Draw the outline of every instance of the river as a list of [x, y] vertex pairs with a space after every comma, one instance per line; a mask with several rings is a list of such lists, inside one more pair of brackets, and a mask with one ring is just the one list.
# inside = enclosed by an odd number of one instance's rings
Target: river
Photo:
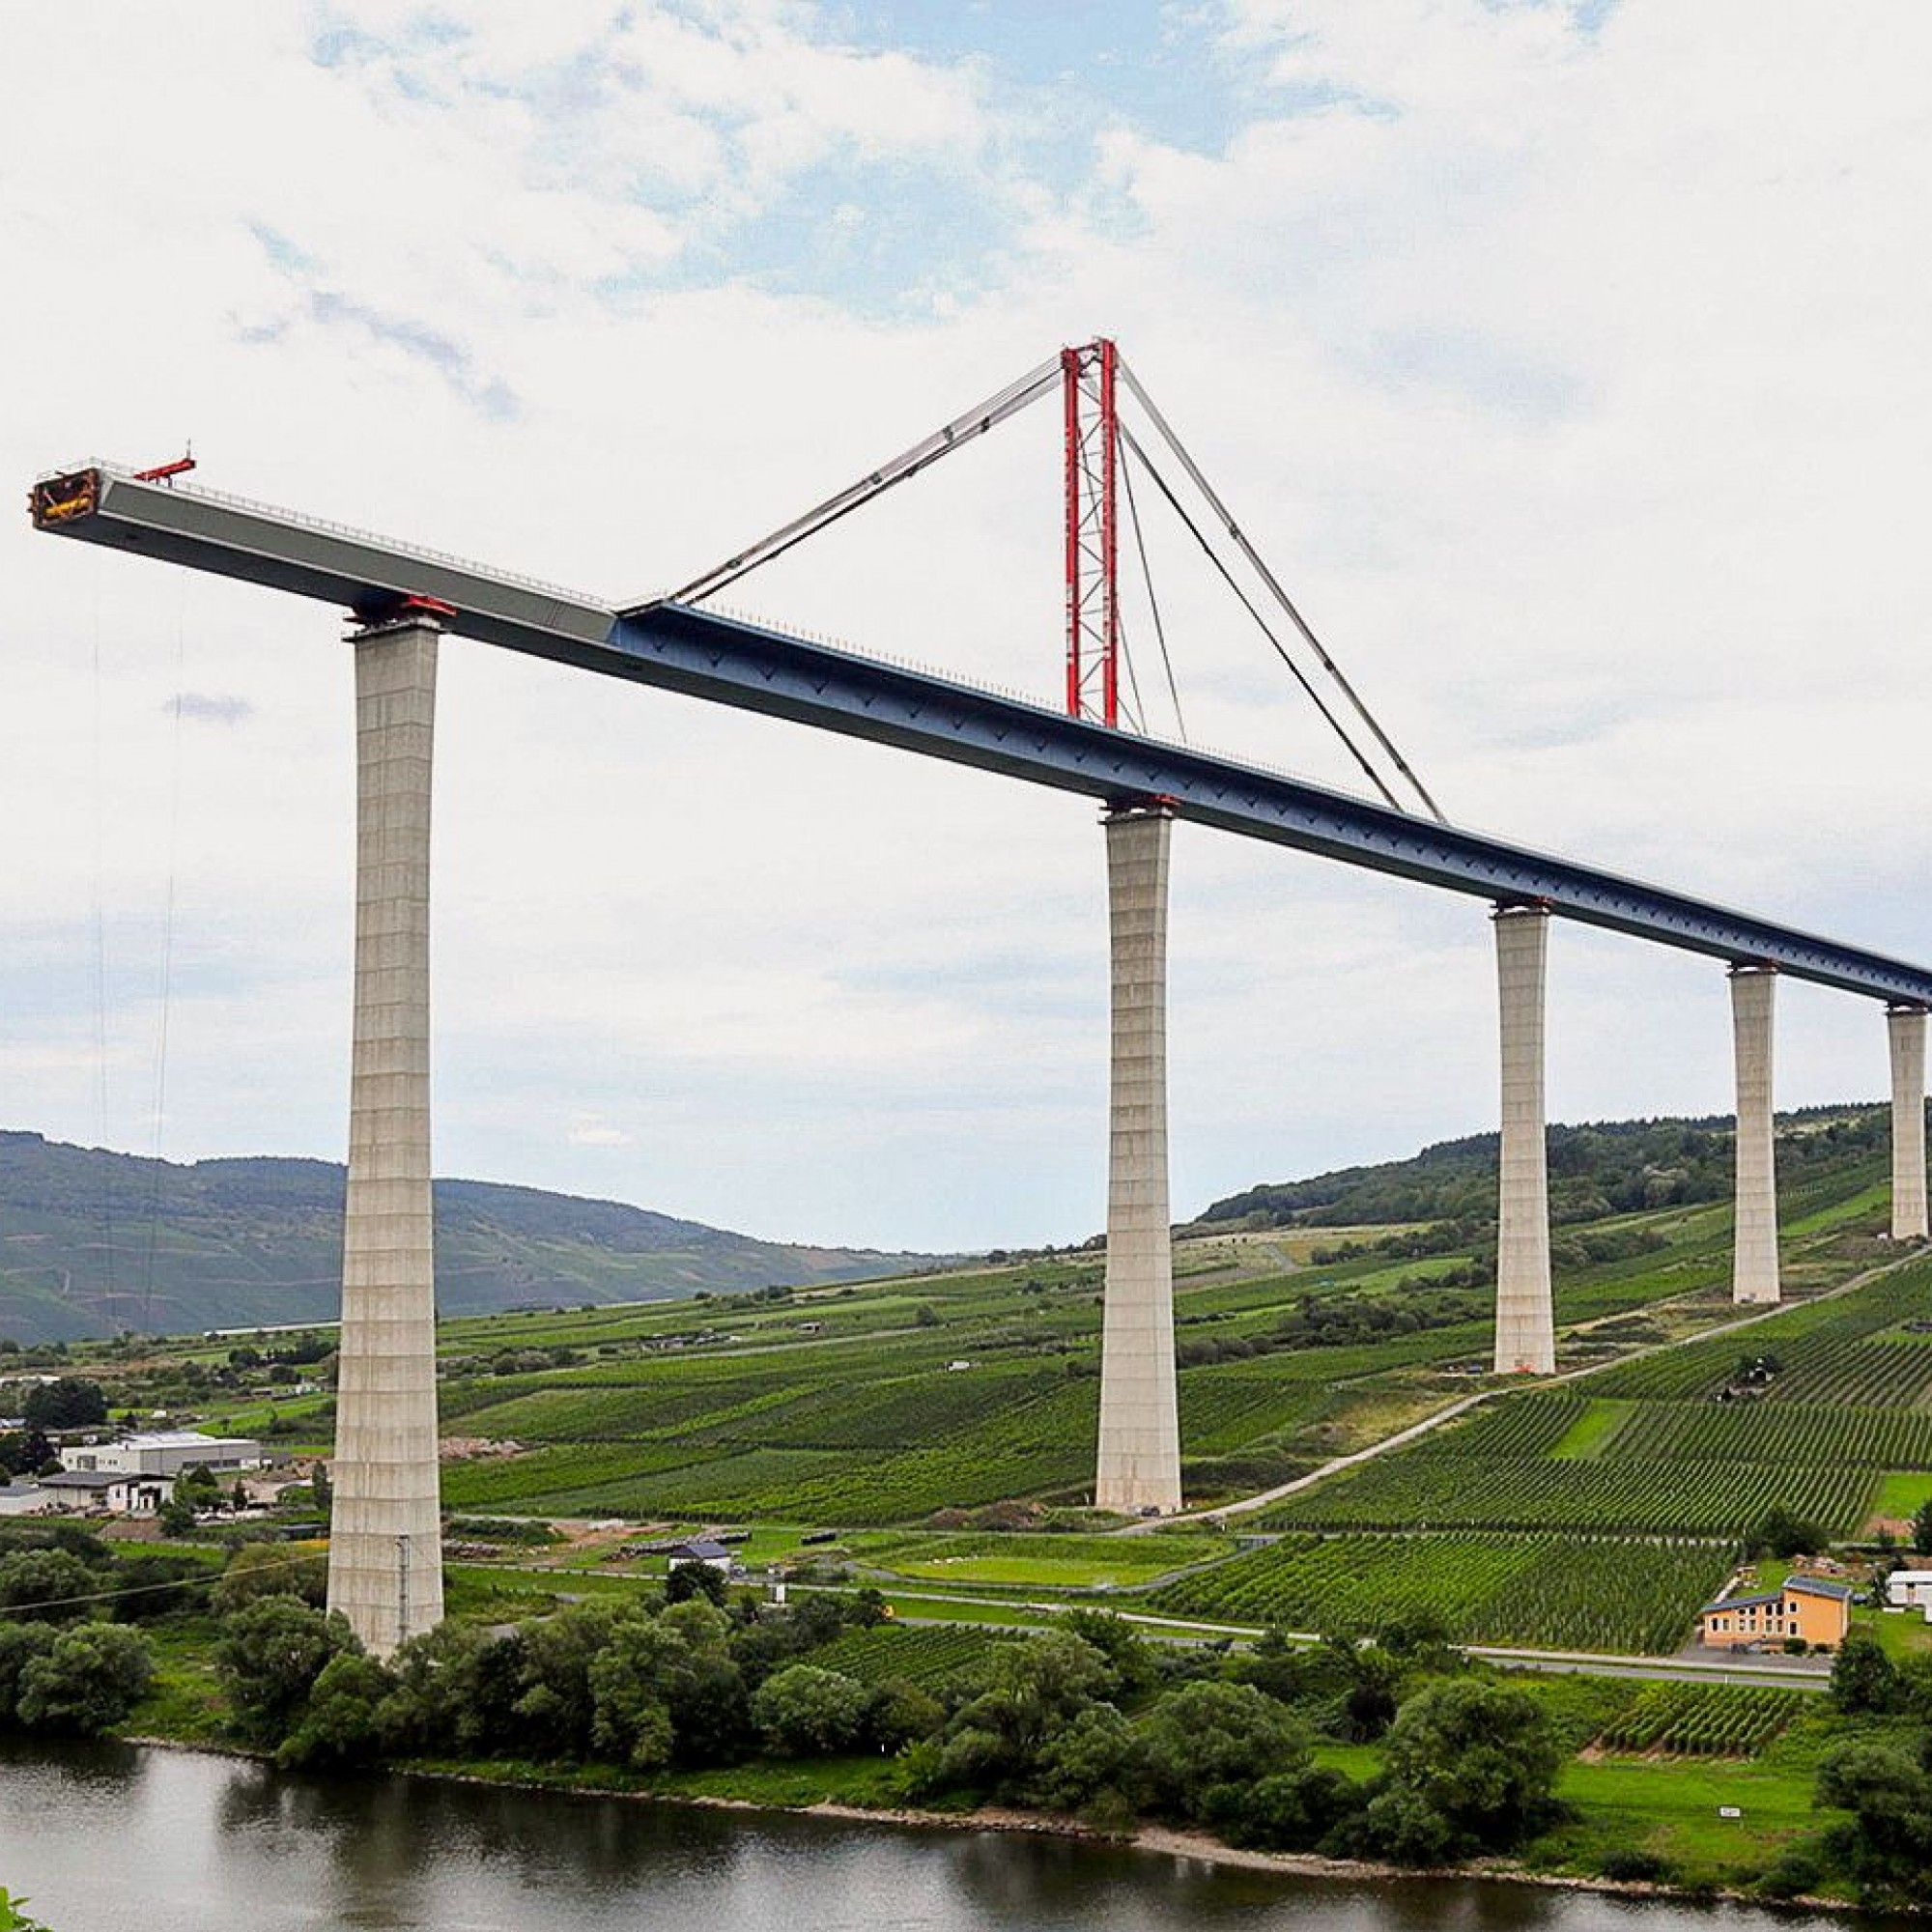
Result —
[[1848, 1923], [1738, 1907], [1699, 1907], [1479, 1882], [1341, 1882], [1286, 1877], [1058, 1839], [563, 1797], [386, 1776], [336, 1779], [286, 1775], [243, 1760], [107, 1745], [53, 1747], [0, 1740], [0, 1879], [56, 1932], [312, 1932], [312, 1928], [429, 1928], [431, 1932], [1788, 1932]]

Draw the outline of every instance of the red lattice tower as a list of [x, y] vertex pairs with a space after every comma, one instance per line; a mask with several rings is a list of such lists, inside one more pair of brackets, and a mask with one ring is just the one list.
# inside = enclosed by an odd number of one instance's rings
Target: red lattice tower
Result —
[[1118, 726], [1120, 634], [1117, 559], [1118, 546], [1117, 490], [1119, 447], [1116, 397], [1117, 351], [1113, 341], [1103, 338], [1080, 347], [1064, 349], [1061, 355], [1065, 422], [1066, 653], [1065, 699], [1067, 715]]

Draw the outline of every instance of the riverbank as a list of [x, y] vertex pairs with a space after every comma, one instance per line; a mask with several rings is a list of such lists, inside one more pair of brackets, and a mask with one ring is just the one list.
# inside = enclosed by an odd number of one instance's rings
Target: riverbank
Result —
[[[550, 1772], [532, 1765], [453, 1767], [418, 1763], [388, 1765], [371, 1776], [396, 1776], [436, 1784], [523, 1792], [536, 1797], [647, 1804], [754, 1816], [803, 1816], [849, 1824], [1065, 1840], [1287, 1878], [1360, 1885], [1482, 1883], [1643, 1900], [1667, 1900], [1701, 1906], [1719, 1901], [1737, 1905], [1868, 1918], [1852, 1898], [1806, 1892], [1776, 1900], [1738, 1886], [1705, 1883], [1684, 1885], [1536, 1869], [1512, 1859], [1479, 1860], [1457, 1865], [1419, 1866], [1234, 1846], [1204, 1832], [1148, 1822], [1123, 1834], [1096, 1829], [1073, 1815], [988, 1805], [969, 1810], [942, 1810], [893, 1804], [869, 1805], [825, 1797], [793, 1801], [666, 1788], [660, 1783], [614, 1781], [577, 1770]], [[189, 1743], [159, 1737], [129, 1737], [121, 1741], [142, 1748], [271, 1764], [273, 1755], [235, 1745]], [[335, 1776], [354, 1780], [365, 1775], [347, 1771]]]
[[[58, 1932], [201, 1932], [215, 1924], [246, 1924], [252, 1932], [312, 1932], [317, 1924], [466, 1925], [486, 1932], [669, 1932], [702, 1918], [748, 1932], [911, 1924], [934, 1932], [1187, 1932], [1237, 1922], [1252, 1932], [1405, 1932], [1439, 1920], [1472, 1932], [1793, 1932], [1791, 1917], [1749, 1902], [1712, 1911], [1663, 1894], [1603, 1896], [1595, 1888], [1497, 1883], [1488, 1874], [1411, 1874], [1248, 1860], [1179, 1835], [1133, 1846], [1031, 1817], [821, 1814], [746, 1804], [630, 1803], [585, 1791], [564, 1805], [551, 1794], [440, 1776], [284, 1774], [254, 1757], [113, 1744], [43, 1744], [0, 1739], [0, 1871]], [[1899, 1917], [1886, 1922], [1903, 1932], [1923, 1921]]]

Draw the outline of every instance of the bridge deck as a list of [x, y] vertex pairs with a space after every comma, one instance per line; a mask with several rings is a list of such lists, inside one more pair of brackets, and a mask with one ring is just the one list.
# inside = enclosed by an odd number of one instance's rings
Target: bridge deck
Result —
[[1495, 838], [1443, 826], [1255, 766], [1078, 721], [1015, 696], [668, 603], [623, 618], [606, 604], [516, 576], [200, 490], [146, 484], [105, 464], [36, 486], [35, 522], [55, 533], [354, 608], [394, 595], [425, 594], [452, 605], [451, 632], [543, 658], [889, 745], [1104, 801], [1165, 797], [1186, 820], [1489, 899], [1536, 901], [1586, 923], [1737, 963], [1768, 963], [1795, 977], [1889, 1002], [1932, 1006], [1932, 971]]

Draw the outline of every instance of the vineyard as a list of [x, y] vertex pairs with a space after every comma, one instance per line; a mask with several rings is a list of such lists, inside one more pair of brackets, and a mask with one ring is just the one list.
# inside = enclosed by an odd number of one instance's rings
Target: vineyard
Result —
[[1775, 1689], [1685, 1684], [1649, 1685], [1605, 1727], [1596, 1744], [1603, 1751], [1690, 1756], [1751, 1757], [1775, 1741], [1813, 1701], [1803, 1691]]
[[1530, 1642], [1570, 1649], [1657, 1654], [1674, 1650], [1686, 1639], [1692, 1611], [1720, 1586], [1735, 1561], [1735, 1545], [1686, 1540], [1631, 1541], [1541, 1535], [1293, 1535], [1159, 1589], [1147, 1601], [1164, 1613], [1302, 1631], [1373, 1634], [1424, 1613], [1438, 1619], [1455, 1641], [1494, 1643]]
[[[1233, 1535], [1179, 1528], [1121, 1538], [1088, 1512], [1097, 1420], [1100, 1257], [1090, 1253], [800, 1293], [776, 1288], [689, 1303], [518, 1313], [444, 1325], [440, 1401], [446, 1433], [497, 1448], [445, 1464], [444, 1498], [457, 1511], [849, 1530], [859, 1564], [942, 1594], [1109, 1593], [1094, 1600], [1232, 1624], [1370, 1633], [1426, 1614], [1462, 1641], [1649, 1653], [1678, 1648], [1744, 1537], [1775, 1507], [1848, 1535], [1884, 1496], [1932, 1481], [1932, 1261], [1915, 1260], [1854, 1292], [1795, 1303], [1747, 1330], [1649, 1350], [1570, 1385], [1497, 1388], [1483, 1378], [1492, 1339], [1486, 1290], [1471, 1287], [1467, 1256], [1430, 1252], [1420, 1226], [1401, 1232], [1305, 1230], [1183, 1244], [1176, 1255], [1176, 1330], [1184, 1488], [1196, 1505], [1255, 1494], [1487, 1386], [1491, 1396], [1462, 1418], [1231, 1523], [1279, 1540], [1236, 1555]], [[1599, 1323], [1559, 1338], [1565, 1367], [1730, 1318], [1728, 1205], [1689, 1198], [1558, 1229], [1558, 1323]], [[1799, 1292], [1839, 1285], [1884, 1257], [1868, 1237], [1885, 1208], [1880, 1170], [1828, 1174], [1798, 1154], [1783, 1215], [1790, 1281]], [[941, 1681], [997, 1641], [980, 1629], [896, 1629], [850, 1637], [852, 1669]], [[1698, 1751], [1693, 1711], [1649, 1737], [1662, 1699], [1621, 1717], [1612, 1749]]]
[[1669, 1533], [1737, 1540], [1775, 1507], [1784, 1507], [1836, 1534], [1850, 1534], [1867, 1515], [1880, 1479], [1875, 1469], [1841, 1465], [1798, 1467], [1738, 1461], [1509, 1459], [1492, 1462], [1452, 1452], [1431, 1453], [1426, 1436], [1414, 1449], [1375, 1461], [1329, 1483], [1281, 1500], [1264, 1518], [1270, 1527], [1342, 1530], [1408, 1528], [1564, 1529], [1585, 1532]]
[[926, 1688], [973, 1679], [982, 1668], [995, 1648], [1014, 1637], [979, 1626], [905, 1626], [887, 1624], [848, 1632], [810, 1654], [810, 1663], [874, 1684], [896, 1679]]

